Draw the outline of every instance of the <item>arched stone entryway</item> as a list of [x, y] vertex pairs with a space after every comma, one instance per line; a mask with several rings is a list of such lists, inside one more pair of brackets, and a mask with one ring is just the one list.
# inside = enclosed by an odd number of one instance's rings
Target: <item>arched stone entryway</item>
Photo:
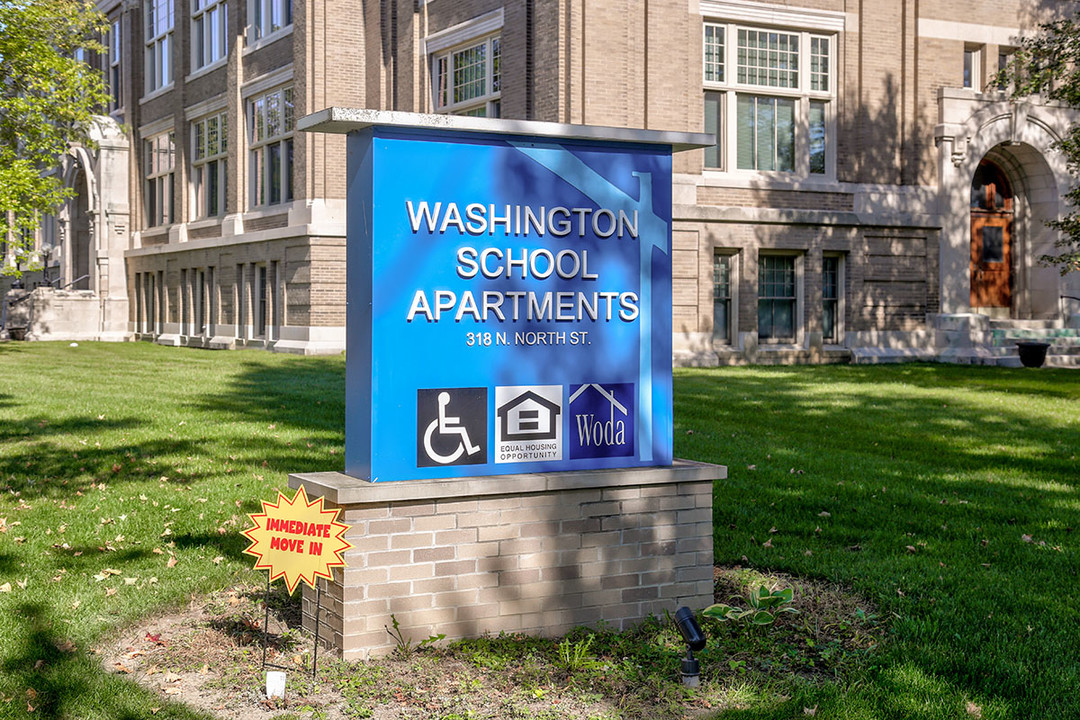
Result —
[[93, 289], [91, 272], [92, 268], [93, 240], [90, 210], [92, 204], [85, 172], [80, 166], [74, 173], [72, 187], [76, 195], [70, 200], [68, 225], [69, 231], [64, 235], [67, 247], [61, 256], [68, 258], [65, 263], [64, 284], [72, 289], [87, 290]]
[[1046, 224], [1058, 216], [1060, 198], [1053, 173], [1042, 152], [1026, 143], [1011, 142], [995, 145], [981, 158], [972, 176], [969, 199], [971, 221], [969, 286], [971, 311], [995, 317], [1016, 318], [1051, 318], [1058, 313], [1059, 278], [1055, 270], [1039, 263], [1038, 257], [1052, 251], [1055, 234]]
[[[942, 230], [940, 264], [941, 312], [946, 315], [975, 313], [1014, 319], [1060, 319], [1062, 293], [1065, 286], [1056, 268], [1041, 265], [1039, 256], [1053, 253], [1057, 233], [1046, 224], [1061, 215], [1063, 195], [1073, 181], [1055, 144], [1068, 127], [1068, 116], [1057, 109], [1004, 102], [988, 103], [973, 96], [942, 98], [942, 119], [947, 121], [938, 127]], [[997, 307], [980, 298], [972, 253], [982, 248], [973, 246], [973, 188], [989, 189], [983, 176], [991, 167], [1011, 194], [1011, 225], [1008, 231], [1008, 298]], [[983, 211], [1007, 213], [1004, 206]]]

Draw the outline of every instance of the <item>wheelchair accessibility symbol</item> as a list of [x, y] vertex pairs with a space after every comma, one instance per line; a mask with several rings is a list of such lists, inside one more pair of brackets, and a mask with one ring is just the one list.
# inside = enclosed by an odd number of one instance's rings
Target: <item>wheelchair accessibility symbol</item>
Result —
[[487, 388], [444, 388], [417, 391], [417, 467], [426, 467], [458, 465], [483, 464], [487, 463]]

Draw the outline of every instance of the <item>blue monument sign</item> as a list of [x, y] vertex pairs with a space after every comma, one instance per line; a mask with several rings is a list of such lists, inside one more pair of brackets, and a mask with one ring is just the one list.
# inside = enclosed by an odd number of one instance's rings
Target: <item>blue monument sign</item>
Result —
[[[348, 128], [347, 263], [348, 268], [346, 474], [374, 481], [402, 480], [666, 465], [672, 464], [671, 155], [676, 142], [704, 137], [643, 131], [563, 132], [570, 126], [330, 109], [305, 119], [308, 129]], [[348, 126], [336, 113], [360, 113], [359, 121]]]

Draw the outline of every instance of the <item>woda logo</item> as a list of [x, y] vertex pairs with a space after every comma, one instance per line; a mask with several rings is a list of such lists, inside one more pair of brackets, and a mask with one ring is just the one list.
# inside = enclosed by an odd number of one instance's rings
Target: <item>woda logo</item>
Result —
[[625, 457], [634, 455], [634, 383], [604, 384], [589, 383], [571, 387], [570, 407], [570, 455], [571, 459], [592, 458]]

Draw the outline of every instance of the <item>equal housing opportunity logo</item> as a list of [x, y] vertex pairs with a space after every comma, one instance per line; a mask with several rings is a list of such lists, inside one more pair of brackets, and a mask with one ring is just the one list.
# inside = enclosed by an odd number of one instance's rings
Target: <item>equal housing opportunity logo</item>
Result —
[[495, 388], [496, 424], [494, 459], [496, 463], [546, 461], [562, 460], [562, 436], [563, 388], [557, 385], [543, 386], [504, 386]]
[[633, 383], [596, 384], [590, 383], [571, 387], [569, 403], [570, 439], [570, 458], [601, 458], [633, 456], [635, 432], [634, 425], [634, 396], [635, 388]]

